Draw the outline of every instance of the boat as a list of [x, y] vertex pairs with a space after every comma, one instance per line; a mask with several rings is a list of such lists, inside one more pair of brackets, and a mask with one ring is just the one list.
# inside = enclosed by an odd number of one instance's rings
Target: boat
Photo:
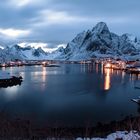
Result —
[[140, 89], [140, 86], [134, 86], [134, 88], [139, 89]]
[[46, 64], [42, 66], [46, 67], [60, 67], [60, 65], [54, 64]]
[[9, 78], [4, 78], [0, 79], [0, 88], [5, 88], [17, 85], [20, 85], [23, 79], [21, 76], [17, 77], [15, 76], [13, 76]]
[[132, 101], [140, 105], [140, 98], [136, 99], [131, 99]]

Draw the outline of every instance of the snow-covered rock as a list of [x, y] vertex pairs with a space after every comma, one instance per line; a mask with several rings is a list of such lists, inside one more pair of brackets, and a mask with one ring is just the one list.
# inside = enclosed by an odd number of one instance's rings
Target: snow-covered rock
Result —
[[126, 131], [117, 131], [117, 132], [110, 134], [105, 138], [78, 138], [75, 140], [114, 140], [118, 139], [127, 140], [139, 140], [140, 138], [140, 136], [137, 131], [130, 131], [129, 133]]

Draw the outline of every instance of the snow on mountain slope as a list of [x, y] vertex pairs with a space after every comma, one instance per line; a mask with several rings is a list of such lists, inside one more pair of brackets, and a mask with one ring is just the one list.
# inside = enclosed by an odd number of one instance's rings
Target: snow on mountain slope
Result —
[[65, 60], [65, 58], [63, 57], [65, 54], [65, 49], [62, 45], [62, 47], [60, 47], [56, 50], [49, 54], [48, 53], [47, 59], [50, 60]]
[[91, 30], [85, 31], [77, 35], [71, 42], [67, 44], [67, 46], [64, 51], [66, 53], [61, 54], [61, 58], [68, 60], [74, 60], [89, 59], [93, 57], [97, 57], [101, 56], [106, 57], [106, 56], [115, 57], [119, 57], [123, 56], [128, 57], [140, 55], [140, 41], [135, 37], [131, 36], [128, 34], [124, 34], [121, 36], [119, 36], [115, 34], [110, 32], [107, 26], [104, 22], [100, 22]]
[[0, 63], [7, 62], [8, 61], [15, 60], [16, 59], [16, 55], [12, 55], [12, 53], [10, 52], [8, 47], [4, 48], [6, 49], [0, 49]]
[[70, 42], [66, 45], [62, 44], [57, 46], [49, 47], [47, 43], [43, 43], [39, 42], [37, 43], [33, 43], [25, 42], [14, 45], [10, 47], [6, 46], [4, 50], [0, 49], [0, 57], [1, 61], [4, 60], [15, 59], [36, 60], [48, 59], [49, 60], [84, 60], [93, 58], [98, 57], [112, 57], [126, 59], [134, 59], [132, 60], [140, 59], [140, 40], [138, 40], [138, 38], [128, 34], [124, 34], [120, 36], [114, 33], [110, 32], [110, 31], [107, 25], [103, 22], [100, 22], [91, 30], [84, 31], [80, 33]]
[[26, 48], [30, 46], [30, 47], [35, 48], [35, 49], [40, 48], [44, 51], [48, 53], [52, 53], [52, 52], [57, 50], [58, 48], [63, 47], [65, 48], [66, 46], [66, 44], [59, 44], [59, 45], [54, 43], [50, 43], [36, 42], [23, 42], [16, 44], [23, 48]]
[[35, 48], [31, 46], [22, 47], [16, 44], [17, 45], [15, 45], [10, 48], [9, 47], [9, 51], [14, 55], [12, 56], [18, 56], [16, 57], [20, 59], [31, 60], [37, 60], [46, 59], [47, 53], [44, 51], [43, 51], [41, 47], [37, 48]]
[[[54, 48], [48, 48], [47, 46], [43, 46], [47, 44], [43, 43], [21, 43], [19, 44], [11, 45], [10, 47], [5, 45], [0, 45], [0, 63], [9, 61], [17, 59], [22, 60], [44, 60], [44, 59], [48, 60], [52, 60], [60, 56], [61, 56], [62, 52], [63, 50], [64, 52], [64, 47], [67, 45], [63, 44], [62, 44], [54, 46]], [[44, 51], [43, 47], [46, 48], [47, 48], [47, 51], [48, 52]]]

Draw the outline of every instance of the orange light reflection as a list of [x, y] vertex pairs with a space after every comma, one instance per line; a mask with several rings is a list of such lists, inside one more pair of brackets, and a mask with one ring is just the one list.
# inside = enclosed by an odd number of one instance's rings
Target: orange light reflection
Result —
[[45, 82], [46, 80], [46, 74], [47, 76], [46, 68], [44, 66], [42, 69], [42, 82]]
[[105, 69], [105, 77], [104, 86], [104, 90], [109, 90], [111, 86], [110, 84], [111, 80], [110, 81], [111, 77], [110, 79], [111, 69]]
[[41, 89], [44, 90], [46, 86], [46, 80], [47, 76], [46, 67], [42, 67], [42, 82]]

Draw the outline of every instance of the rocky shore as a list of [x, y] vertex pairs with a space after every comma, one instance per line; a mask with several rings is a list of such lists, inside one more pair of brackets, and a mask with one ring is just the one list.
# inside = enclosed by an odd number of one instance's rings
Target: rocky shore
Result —
[[98, 123], [97, 126], [93, 127], [88, 126], [82, 127], [72, 127], [74, 128], [66, 127], [60, 128], [56, 126], [57, 127], [48, 127], [46, 126], [42, 128], [34, 125], [29, 120], [25, 120], [19, 119], [11, 120], [7, 119], [8, 117], [3, 113], [1, 113], [0, 116], [0, 139], [15, 139], [13, 140], [20, 139], [25, 139], [29, 140], [32, 139], [43, 140], [49, 138], [53, 138], [58, 139], [63, 138], [67, 140], [68, 139], [75, 139], [79, 137], [82, 138], [88, 138], [99, 137], [106, 138], [106, 136], [114, 132], [121, 131], [125, 131], [129, 132], [132, 130], [136, 130], [137, 132], [138, 135], [140, 131], [140, 116], [134, 117], [129, 116], [124, 119], [125, 120], [117, 121], [113, 121], [107, 124]]

